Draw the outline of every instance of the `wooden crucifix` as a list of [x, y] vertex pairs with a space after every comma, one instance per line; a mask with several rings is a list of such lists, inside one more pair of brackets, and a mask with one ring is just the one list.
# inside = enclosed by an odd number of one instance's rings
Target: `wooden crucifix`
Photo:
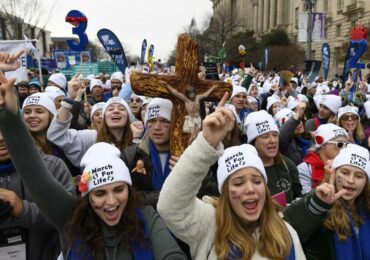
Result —
[[225, 82], [210, 80], [200, 80], [198, 76], [199, 65], [198, 52], [198, 47], [195, 41], [189, 36], [185, 34], [181, 34], [178, 39], [176, 51], [176, 75], [161, 75], [133, 72], [130, 77], [131, 85], [135, 94], [151, 97], [159, 97], [169, 99], [173, 102], [173, 106], [171, 118], [170, 147], [170, 154], [180, 156], [188, 145], [190, 135], [183, 132], [183, 128], [185, 116], [187, 116], [187, 112], [184, 101], [176, 97], [168, 91], [168, 85], [179, 93], [183, 95], [190, 89], [194, 89], [196, 95], [201, 95], [205, 93], [213, 86], [213, 90], [205, 100], [216, 102], [221, 99], [225, 92], [231, 93], [232, 89], [232, 85]]

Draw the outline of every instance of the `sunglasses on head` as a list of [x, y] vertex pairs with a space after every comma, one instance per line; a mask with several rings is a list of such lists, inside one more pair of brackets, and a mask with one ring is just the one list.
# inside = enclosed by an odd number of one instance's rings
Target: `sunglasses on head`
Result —
[[357, 115], [344, 115], [340, 118], [345, 121], [353, 120], [357, 120], [358, 119]]
[[337, 148], [337, 149], [341, 149], [346, 147], [349, 143], [347, 142], [329, 141], [327, 143], [335, 144]]

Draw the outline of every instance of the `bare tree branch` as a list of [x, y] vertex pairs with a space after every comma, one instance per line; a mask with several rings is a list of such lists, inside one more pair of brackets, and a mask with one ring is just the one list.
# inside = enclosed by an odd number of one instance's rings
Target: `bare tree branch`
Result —
[[57, 2], [53, 2], [46, 8], [40, 0], [0, 0], [0, 17], [5, 20], [6, 24], [6, 31], [8, 39], [23, 39], [23, 35], [26, 34], [30, 37], [40, 38], [42, 32], [45, 28], [53, 13], [57, 7]]

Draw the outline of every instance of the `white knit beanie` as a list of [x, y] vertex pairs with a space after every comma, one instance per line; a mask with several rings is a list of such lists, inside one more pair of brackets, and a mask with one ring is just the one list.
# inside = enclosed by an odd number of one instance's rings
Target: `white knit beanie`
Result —
[[274, 117], [275, 121], [277, 124], [279, 128], [289, 120], [294, 114], [294, 113], [291, 109], [287, 108], [283, 108], [276, 113]]
[[103, 84], [101, 80], [99, 79], [93, 79], [90, 81], [90, 85], [89, 87], [91, 92], [93, 88], [97, 86], [97, 87], [101, 87], [102, 89], [103, 85]]
[[266, 112], [265, 110], [260, 110], [262, 111], [253, 112], [249, 114], [246, 118], [244, 125], [246, 129], [248, 141], [249, 144], [259, 136], [269, 132], [279, 132], [278, 128], [276, 124], [271, 115]]
[[329, 95], [322, 95], [322, 98], [320, 104], [322, 104], [329, 108], [329, 110], [335, 114], [337, 114], [337, 113], [339, 109], [342, 105], [341, 97], [331, 94], [327, 94]]
[[105, 102], [101, 102], [94, 104], [92, 107], [90, 115], [90, 119], [92, 120], [94, 113], [99, 110], [103, 110], [106, 104]]
[[338, 117], [339, 120], [344, 114], [349, 113], [355, 114], [358, 118], [359, 116], [358, 111], [358, 107], [352, 106], [347, 105], [347, 106], [339, 108], [337, 117]]
[[245, 93], [243, 94], [247, 95], [247, 92], [245, 88], [240, 86], [234, 85], [233, 86], [233, 90], [231, 95], [230, 100], [236, 95], [240, 93]]
[[51, 98], [54, 102], [56, 98], [61, 96], [65, 97], [66, 95], [60, 88], [53, 86], [47, 86], [45, 90], [45, 94], [46, 92], [50, 98]]
[[105, 114], [107, 109], [110, 105], [118, 103], [118, 104], [122, 104], [127, 112], [129, 117], [129, 121], [132, 122], [134, 122], [136, 120], [135, 117], [131, 111], [129, 106], [126, 101], [125, 101], [120, 97], [113, 97], [108, 100], [103, 108], [102, 114], [104, 119]]
[[267, 98], [267, 103], [266, 110], [268, 111], [273, 104], [277, 103], [281, 103], [281, 101], [280, 97], [276, 95], [273, 95]]
[[116, 79], [120, 81], [122, 84], [123, 82], [123, 73], [119, 71], [118, 72], [114, 72], [111, 76], [110, 80], [112, 80]]
[[95, 75], [94, 74], [89, 74], [86, 78], [86, 80], [92, 81], [90, 80], [95, 79]]
[[64, 90], [65, 90], [67, 82], [67, 80], [64, 74], [62, 73], [55, 73], [57, 74], [53, 74], [49, 77], [48, 81], [51, 82], [53, 82], [55, 84], [60, 88]]
[[309, 102], [308, 98], [304, 95], [302, 94], [298, 94], [297, 97], [300, 102], [307, 102], [308, 103]]
[[46, 109], [54, 116], [57, 112], [55, 105], [51, 97], [46, 93], [34, 93], [26, 98], [23, 103], [22, 110], [23, 110], [27, 107], [33, 105], [38, 105], [43, 107]]
[[317, 109], [320, 109], [320, 105], [323, 97], [323, 95], [315, 95], [313, 98], [315, 104]]
[[258, 101], [255, 97], [249, 96], [247, 96], [247, 102], [250, 103], [258, 103]]
[[331, 123], [327, 123], [327, 124], [320, 125], [314, 134], [315, 138], [314, 137], [317, 149], [329, 141], [337, 137], [341, 136], [348, 137], [348, 135], [345, 129], [336, 125]]
[[267, 184], [267, 175], [262, 161], [258, 155], [257, 151], [254, 146], [247, 144], [242, 144], [244, 145], [230, 147], [226, 149], [218, 161], [217, 177], [218, 183], [218, 189], [221, 194], [223, 184], [229, 176], [241, 169], [245, 168], [250, 167], [256, 168], [261, 174]]
[[84, 196], [94, 189], [102, 186], [108, 184], [121, 181], [126, 183], [131, 186], [132, 183], [129, 170], [123, 161], [120, 157], [121, 153], [118, 148], [113, 145], [104, 142], [100, 142], [95, 144], [90, 147], [84, 155], [81, 160], [80, 167], [84, 169], [80, 181], [79, 188], [82, 193], [82, 196]]
[[150, 102], [147, 107], [144, 121], [144, 125], [146, 125], [148, 121], [148, 120], [155, 119], [160, 117], [164, 118], [169, 121], [171, 121], [171, 116], [173, 104], [171, 100], [160, 98], [153, 98]]
[[353, 166], [358, 168], [364, 171], [368, 178], [368, 182], [370, 179], [370, 166], [369, 159], [370, 155], [368, 150], [365, 148], [361, 146], [354, 144], [348, 144], [346, 148], [341, 149], [339, 153], [334, 159], [332, 164], [332, 168], [336, 169], [342, 166], [347, 165]]
[[289, 96], [287, 106], [287, 108], [292, 110], [297, 107], [300, 101], [298, 100], [299, 99], [292, 96]]

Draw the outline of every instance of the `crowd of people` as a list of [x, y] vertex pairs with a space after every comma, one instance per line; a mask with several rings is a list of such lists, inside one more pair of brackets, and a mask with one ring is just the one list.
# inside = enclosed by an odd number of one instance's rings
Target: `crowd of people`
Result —
[[[69, 80], [61, 73], [52, 74], [44, 87], [36, 78], [16, 83], [13, 78], [6, 78], [4, 73], [18, 69], [20, 55], [1, 52], [0, 57], [0, 259], [240, 259], [343, 259], [370, 260], [370, 250], [367, 244], [370, 237], [370, 156], [369, 152], [370, 124], [370, 101], [366, 101], [370, 85], [365, 79], [357, 83], [351, 77], [345, 81], [337, 77], [327, 82], [320, 76], [311, 83], [302, 72], [292, 71], [293, 76], [289, 82], [282, 83], [282, 76], [277, 72], [258, 71], [252, 65], [245, 70], [237, 69], [219, 74], [221, 80], [229, 82], [232, 87], [217, 103], [204, 101], [217, 86], [196, 96], [194, 86], [190, 86], [182, 93], [166, 83], [163, 87], [179, 102], [194, 104], [186, 120], [186, 134], [190, 133], [189, 146], [179, 157], [170, 153], [170, 130], [177, 119], [172, 117], [175, 104], [169, 99], [136, 95], [131, 89], [129, 73], [114, 72], [111, 76], [103, 74], [85, 76], [78, 74]], [[198, 78], [205, 79], [205, 69], [200, 67]]]

